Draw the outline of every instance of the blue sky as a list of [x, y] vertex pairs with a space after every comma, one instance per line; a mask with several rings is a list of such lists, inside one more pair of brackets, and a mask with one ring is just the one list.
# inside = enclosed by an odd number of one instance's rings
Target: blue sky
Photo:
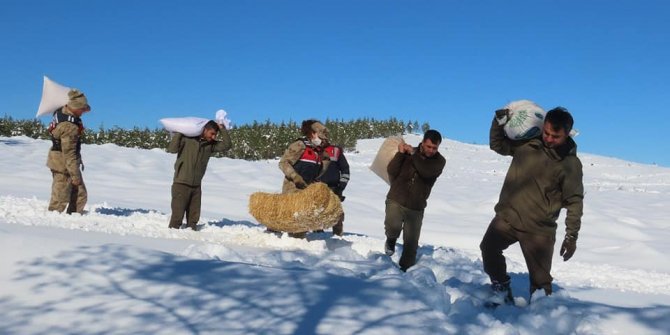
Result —
[[564, 105], [575, 116], [579, 151], [670, 167], [670, 146], [665, 134], [669, 129], [670, 83], [670, 47], [669, 1], [492, 1], [430, 1], [348, 0], [274, 1], [257, 0], [185, 1], [67, 1], [2, 0], [0, 17], [0, 114], [22, 119], [33, 118], [40, 102], [43, 74], [66, 86], [79, 88], [86, 93], [93, 108], [84, 121], [88, 127], [159, 127], [159, 118], [187, 116], [213, 117], [216, 110], [223, 108], [235, 124], [269, 120], [385, 118], [392, 117], [429, 123], [447, 138], [469, 143], [488, 144], [488, 130], [494, 110], [514, 100], [531, 99], [546, 109]]

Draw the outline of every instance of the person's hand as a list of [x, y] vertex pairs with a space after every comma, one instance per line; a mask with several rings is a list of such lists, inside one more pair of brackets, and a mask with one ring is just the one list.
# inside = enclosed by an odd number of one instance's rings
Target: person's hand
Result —
[[298, 175], [294, 178], [293, 177], [293, 181], [297, 189], [304, 189], [307, 187], [306, 183], [302, 177]]
[[335, 188], [334, 193], [339, 197], [340, 201], [344, 201], [345, 197], [343, 195], [343, 191], [345, 188], [347, 184], [342, 182], [341, 182], [337, 185], [339, 186]]
[[509, 109], [499, 109], [495, 111], [495, 117], [499, 125], [503, 125], [506, 124], [509, 119]]
[[337, 189], [340, 195], [341, 194], [342, 194], [347, 185], [347, 183], [345, 182], [339, 182], [337, 188]]
[[576, 250], [576, 237], [570, 235], [566, 235], [560, 249], [560, 256], [563, 256], [563, 261], [568, 261], [574, 254]]
[[76, 179], [74, 178], [71, 180], [71, 184], [75, 186], [79, 186], [81, 185], [81, 181], [80, 179]]
[[400, 153], [404, 153], [411, 154], [413, 150], [412, 146], [403, 142], [404, 143], [399, 144], [398, 149], [398, 150]]

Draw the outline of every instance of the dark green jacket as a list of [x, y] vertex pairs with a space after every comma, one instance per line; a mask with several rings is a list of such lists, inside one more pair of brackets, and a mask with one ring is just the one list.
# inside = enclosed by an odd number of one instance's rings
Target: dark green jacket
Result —
[[422, 155], [417, 147], [412, 155], [398, 152], [389, 163], [387, 169], [391, 185], [387, 198], [396, 202], [402, 206], [414, 210], [424, 210], [427, 205], [427, 200], [434, 184], [442, 172], [446, 162], [445, 158], [438, 152], [433, 156], [429, 158]]
[[227, 130], [224, 128], [220, 129], [217, 141], [208, 142], [198, 137], [188, 137], [176, 132], [167, 148], [167, 152], [172, 153], [177, 153], [177, 158], [174, 167], [175, 170], [173, 182], [193, 186], [199, 186], [206, 171], [208, 162], [211, 156], [218, 152], [222, 153], [228, 151], [231, 147], [231, 140]]
[[495, 207], [496, 214], [517, 229], [522, 231], [554, 236], [557, 228], [556, 221], [562, 208], [567, 208], [566, 225], [566, 233], [576, 237], [580, 229], [584, 197], [582, 165], [576, 154], [576, 145], [570, 136], [562, 147], [555, 149], [546, 148], [540, 136], [526, 141], [512, 141], [505, 136], [503, 127], [494, 119], [490, 131], [490, 148], [500, 154], [512, 156], [513, 158], [505, 179], [498, 202]]

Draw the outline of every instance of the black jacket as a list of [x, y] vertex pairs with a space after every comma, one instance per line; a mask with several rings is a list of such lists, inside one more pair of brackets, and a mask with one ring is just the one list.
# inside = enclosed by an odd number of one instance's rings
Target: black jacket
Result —
[[391, 183], [391, 187], [387, 195], [387, 198], [396, 202], [402, 206], [414, 210], [424, 210], [427, 204], [427, 200], [431, 192], [433, 185], [442, 172], [446, 162], [445, 158], [438, 152], [433, 157], [425, 157], [420, 152], [420, 148], [416, 147], [412, 155], [398, 152], [390, 162], [387, 169]]

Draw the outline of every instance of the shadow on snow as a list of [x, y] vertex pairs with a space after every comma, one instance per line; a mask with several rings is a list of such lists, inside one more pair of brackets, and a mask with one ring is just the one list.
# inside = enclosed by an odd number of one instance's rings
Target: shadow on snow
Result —
[[[583, 319], [626, 313], [648, 327], [662, 332], [670, 327], [670, 307], [621, 308], [559, 296], [541, 300], [525, 307], [505, 307], [490, 311], [476, 303], [487, 289], [479, 261], [473, 261], [451, 249], [421, 247], [418, 265], [404, 274], [386, 269], [392, 268], [390, 257], [373, 254], [366, 259], [354, 260], [385, 271], [351, 275], [331, 274], [309, 262], [318, 263], [318, 257], [301, 251], [291, 251], [297, 259], [309, 259], [307, 263], [285, 261], [276, 267], [217, 260], [196, 260], [126, 245], [109, 244], [103, 246], [81, 247], [19, 265], [14, 280], [27, 284], [37, 299], [17, 299], [7, 295], [0, 296], [0, 311], [4, 311], [0, 326], [3, 333], [67, 334], [100, 333], [217, 333], [238, 334], [261, 333], [267, 334], [364, 333], [409, 333], [413, 334], [478, 333], [492, 326], [485, 319], [534, 328], [539, 316], [547, 323], [556, 323], [560, 316], [548, 315], [552, 311], [563, 311], [562, 327], [570, 333], [575, 332]], [[448, 291], [446, 309], [438, 310], [439, 302], [430, 302], [435, 295], [427, 288]], [[512, 274], [516, 292], [527, 291], [527, 274]]]
[[[341, 326], [344, 321], [352, 333], [357, 333], [388, 328], [407, 333], [417, 328], [406, 321], [431, 309], [425, 306], [407, 307], [399, 313], [383, 313], [389, 290], [402, 293], [403, 289], [395, 281], [379, 283], [352, 277], [341, 276], [294, 266], [289, 268], [277, 268], [216, 260], [194, 260], [160, 252], [121, 245], [111, 244], [97, 247], [82, 247], [20, 265], [15, 280], [29, 284], [35, 296], [61, 296], [32, 304], [28, 301], [19, 302], [5, 296], [0, 296], [0, 310], [5, 311], [0, 327], [5, 333], [51, 334], [56, 333], [80, 334], [85, 333], [188, 333], [192, 334], [209, 333], [244, 334], [256, 333], [275, 334], [307, 334], [324, 333], [317, 327], [325, 327], [327, 333], [341, 333]], [[439, 332], [432, 321], [425, 326], [427, 333]], [[123, 325], [122, 329], [106, 329], [117, 325]]]

